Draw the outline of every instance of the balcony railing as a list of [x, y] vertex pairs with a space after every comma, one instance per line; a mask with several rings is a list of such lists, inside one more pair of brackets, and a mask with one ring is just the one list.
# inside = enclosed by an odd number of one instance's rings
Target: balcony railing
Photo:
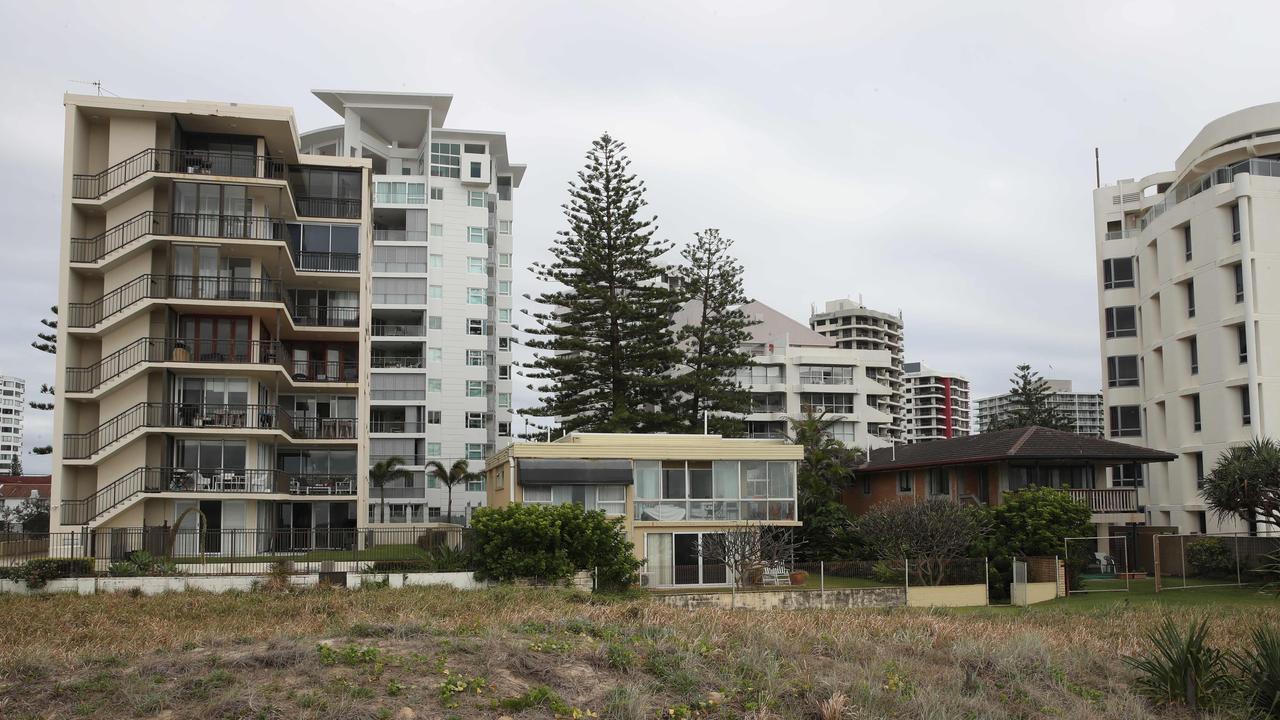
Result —
[[292, 417], [277, 405], [147, 402], [141, 402], [86, 433], [69, 433], [64, 435], [63, 457], [67, 459], [86, 459], [142, 428], [263, 429], [277, 429], [296, 439], [355, 439], [355, 418], [336, 418]]
[[295, 381], [304, 382], [335, 382], [354, 383], [359, 381], [359, 366], [357, 361], [315, 360], [306, 361], [300, 360], [290, 360], [283, 363]]
[[277, 469], [143, 467], [139, 467], [84, 499], [61, 501], [60, 518], [63, 524], [84, 525], [141, 493], [183, 492], [192, 493], [266, 493], [304, 495], [355, 495], [355, 475], [295, 473]]
[[374, 241], [379, 242], [428, 242], [428, 236], [426, 231], [412, 231], [400, 229], [374, 229]]
[[95, 199], [143, 175], [151, 172], [275, 179], [285, 179], [285, 167], [283, 163], [269, 157], [243, 153], [219, 151], [148, 148], [96, 174], [73, 176], [73, 197], [79, 199]]
[[369, 458], [370, 465], [387, 461], [393, 458], [398, 459], [403, 466], [424, 466], [427, 460], [425, 454], [419, 453], [402, 453], [398, 454], [371, 454]]
[[375, 433], [420, 433], [425, 431], [425, 424], [419, 421], [407, 420], [385, 420], [375, 419], [370, 421], [370, 432]]
[[148, 235], [164, 235], [228, 239], [283, 240], [288, 236], [284, 219], [253, 216], [145, 211], [91, 238], [71, 238], [72, 262], [92, 263]]
[[371, 334], [376, 337], [380, 336], [385, 337], [420, 337], [425, 336], [425, 327], [420, 324], [402, 324], [380, 323], [375, 322], [372, 326], [371, 330]]
[[375, 355], [370, 358], [370, 365], [372, 368], [385, 369], [420, 369], [424, 367], [424, 358], [421, 356], [397, 356]]
[[635, 500], [634, 505], [635, 520], [668, 522], [681, 521], [795, 520], [795, 501], [790, 499], [740, 500], [725, 500], [699, 499], [695, 500], [665, 500], [657, 501]]
[[296, 254], [295, 264], [298, 270], [303, 271], [346, 273], [356, 273], [360, 271], [359, 263], [360, 255], [355, 253], [342, 253], [301, 251]]
[[359, 219], [361, 215], [361, 199], [308, 196], [299, 196], [294, 199], [299, 217], [319, 217], [326, 218]]
[[1072, 499], [1087, 505], [1092, 513], [1135, 513], [1139, 511], [1139, 507], [1136, 488], [1107, 488], [1105, 489], [1068, 489]]
[[279, 284], [274, 279], [262, 278], [145, 274], [90, 303], [69, 303], [67, 320], [70, 327], [85, 328], [92, 327], [146, 299], [179, 299], [262, 302], [282, 302], [282, 296]]
[[336, 306], [312, 304], [294, 304], [290, 303], [291, 316], [295, 325], [311, 327], [343, 327], [354, 328], [359, 326], [359, 308], [352, 306]]

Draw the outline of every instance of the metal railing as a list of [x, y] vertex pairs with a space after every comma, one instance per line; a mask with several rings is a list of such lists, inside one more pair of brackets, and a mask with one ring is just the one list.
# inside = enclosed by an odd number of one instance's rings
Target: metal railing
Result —
[[147, 148], [95, 174], [79, 174], [73, 176], [73, 197], [79, 199], [95, 199], [141, 176], [151, 172], [275, 179], [285, 179], [285, 163], [266, 156], [224, 151]]
[[299, 326], [316, 327], [343, 327], [354, 328], [359, 326], [359, 308], [354, 306], [336, 306], [313, 304], [297, 304], [290, 302], [289, 307], [294, 324]]
[[0, 552], [0, 567], [21, 564], [34, 556], [19, 549], [40, 547], [39, 557], [85, 560], [83, 574], [88, 575], [138, 575], [138, 568], [129, 562], [138, 551], [145, 551], [149, 557], [163, 562], [142, 569], [143, 574], [187, 576], [241, 574], [261, 575], [281, 571], [290, 574], [312, 574], [320, 572], [419, 572], [459, 570], [456, 566], [437, 567], [432, 558], [433, 550], [445, 546], [469, 552], [472, 532], [462, 527], [414, 527], [359, 530], [353, 527], [305, 527], [266, 529], [223, 529], [198, 527], [193, 515], [179, 529], [166, 525], [143, 527], [104, 527], [47, 534], [12, 534], [18, 537], [5, 545], [16, 549], [12, 552]]
[[370, 454], [369, 461], [371, 465], [395, 458], [401, 461], [401, 465], [406, 466], [421, 466], [425, 465], [427, 458], [425, 454], [419, 453], [399, 453], [395, 454]]
[[294, 381], [305, 382], [333, 382], [354, 383], [359, 382], [359, 365], [357, 361], [306, 360], [289, 360], [282, 364], [288, 369]]
[[370, 421], [370, 433], [420, 433], [425, 431], [425, 424], [419, 421], [407, 420], [380, 420], [376, 419]]
[[356, 273], [360, 271], [359, 262], [360, 257], [358, 253], [344, 253], [322, 252], [298, 251], [295, 263], [298, 270], [303, 271], [331, 272], [340, 273]]
[[86, 459], [140, 429], [149, 428], [260, 429], [277, 429], [296, 439], [355, 439], [356, 418], [337, 418], [293, 417], [276, 405], [241, 404], [141, 402], [85, 433], [64, 433], [63, 457], [67, 459]]
[[274, 279], [264, 278], [145, 274], [107, 293], [97, 300], [87, 303], [72, 303], [68, 305], [67, 322], [70, 327], [90, 328], [146, 299], [181, 299], [258, 302], [283, 302], [283, 297], [279, 284]]
[[1153, 221], [1159, 217], [1170, 208], [1218, 184], [1232, 183], [1237, 175], [1246, 174], [1274, 177], [1280, 177], [1280, 160], [1261, 158], [1251, 158], [1215, 169], [1166, 193], [1163, 199], [1149, 208], [1140, 219], [1139, 228], [1144, 229]]
[[375, 337], [379, 336], [386, 337], [421, 337], [425, 336], [426, 327], [420, 324], [406, 324], [376, 323], [372, 324], [371, 333]]
[[343, 198], [308, 196], [299, 196], [294, 199], [299, 217], [314, 217], [352, 219], [357, 219], [361, 217], [361, 200], [353, 198]]
[[1139, 511], [1139, 507], [1136, 488], [1107, 488], [1105, 489], [1068, 489], [1071, 498], [1088, 506], [1092, 513], [1135, 513]]
[[421, 356], [397, 356], [375, 355], [370, 357], [370, 365], [372, 368], [387, 369], [420, 369], [424, 367], [424, 358]]
[[400, 229], [374, 229], [374, 238], [375, 242], [428, 242], [428, 235], [426, 231], [412, 231]]

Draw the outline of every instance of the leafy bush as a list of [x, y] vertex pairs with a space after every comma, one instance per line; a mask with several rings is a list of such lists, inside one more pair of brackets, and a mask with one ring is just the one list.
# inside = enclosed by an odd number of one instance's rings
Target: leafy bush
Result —
[[[1095, 534], [1088, 506], [1072, 498], [1068, 492], [1046, 487], [1031, 486], [1003, 495], [1000, 504], [986, 509], [990, 532], [971, 552], [974, 557], [986, 555], [996, 570], [991, 576], [993, 597], [1007, 597], [1012, 558], [1032, 556], [1056, 556], [1062, 554], [1064, 537], [1087, 537]], [[1068, 585], [1073, 589], [1079, 588], [1079, 578], [1089, 558], [1082, 556], [1069, 558], [1066, 569]]]
[[1191, 542], [1186, 545], [1186, 559], [1192, 571], [1198, 575], [1211, 578], [1235, 577], [1236, 571], [1236, 558], [1232, 548], [1223, 540], [1219, 538], [1203, 538]]
[[987, 532], [987, 518], [981, 510], [944, 499], [934, 498], [922, 502], [890, 501], [879, 503], [858, 519], [855, 533], [877, 560], [898, 563], [907, 558], [925, 585], [938, 585], [943, 582], [948, 561], [963, 557]]
[[553, 506], [515, 504], [499, 508], [480, 508], [472, 517], [477, 578], [504, 581], [530, 579], [547, 582], [567, 581], [576, 571], [593, 570], [597, 572], [597, 585], [602, 588], [624, 588], [632, 582], [641, 564], [634, 556], [634, 546], [624, 535], [622, 519], [609, 519], [600, 511], [587, 511], [573, 503]]
[[427, 559], [405, 560], [382, 560], [374, 562], [372, 568], [373, 572], [391, 573], [422, 572], [459, 572], [469, 570], [472, 561], [471, 554], [459, 548], [442, 545], [429, 550]]
[[0, 579], [25, 582], [29, 588], [35, 589], [44, 587], [49, 580], [61, 578], [90, 576], [94, 574], [91, 561], [86, 558], [65, 559], [49, 558], [37, 558], [29, 560], [22, 564], [6, 568], [0, 568]]
[[1234, 690], [1234, 682], [1228, 671], [1225, 653], [1207, 644], [1208, 622], [1203, 619], [1192, 623], [1184, 635], [1170, 618], [1165, 618], [1159, 626], [1149, 632], [1147, 637], [1154, 649], [1150, 655], [1125, 658], [1125, 662], [1140, 673], [1136, 686], [1139, 692], [1157, 704], [1184, 704], [1192, 709], [1212, 708], [1223, 703]]
[[145, 550], [138, 550], [128, 554], [125, 560], [112, 563], [108, 570], [109, 575], [119, 577], [164, 576], [181, 574], [176, 564], [168, 558], [154, 556]]
[[1256, 627], [1251, 636], [1252, 647], [1232, 657], [1232, 662], [1239, 670], [1241, 677], [1241, 687], [1245, 702], [1256, 718], [1280, 718], [1280, 631], [1268, 626]]

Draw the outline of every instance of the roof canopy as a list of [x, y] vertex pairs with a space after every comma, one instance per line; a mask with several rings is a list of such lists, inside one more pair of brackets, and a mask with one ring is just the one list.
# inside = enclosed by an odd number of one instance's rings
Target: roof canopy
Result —
[[1085, 461], [1117, 465], [1134, 462], [1168, 462], [1176, 459], [1175, 455], [1153, 449], [1036, 426], [1032, 426], [896, 447], [873, 450], [859, 471], [893, 470], [1008, 461], [1048, 462]]

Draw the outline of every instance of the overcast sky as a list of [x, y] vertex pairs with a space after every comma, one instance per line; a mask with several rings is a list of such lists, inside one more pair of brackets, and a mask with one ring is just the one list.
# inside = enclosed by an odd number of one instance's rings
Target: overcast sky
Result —
[[[786, 3], [602, 2], [206, 3], [46, 2], [0, 4], [0, 75], [7, 107], [0, 117], [0, 211], [7, 222], [3, 304], [0, 314], [0, 372], [25, 377], [32, 386], [52, 381], [53, 359], [28, 347], [42, 314], [55, 301], [64, 92], [93, 93], [93, 79], [121, 97], [234, 101], [294, 106], [302, 130], [338, 122], [309, 92], [314, 88], [453, 93], [449, 126], [506, 131], [512, 160], [530, 165], [516, 202], [516, 265], [543, 258], [561, 222], [565, 190], [592, 138], [605, 129], [626, 142], [663, 236], [683, 243], [701, 228], [716, 227], [735, 240], [750, 295], [800, 320], [826, 299], [861, 296], [869, 307], [905, 314], [907, 357], [971, 377], [976, 397], [1004, 390], [1012, 366], [1024, 361], [1087, 390], [1100, 387], [1091, 199], [1094, 146], [1101, 147], [1103, 183], [1166, 169], [1205, 122], [1242, 107], [1280, 100], [1280, 59], [1267, 32], [1280, 24], [1280, 2], [968, 2]], [[49, 442], [51, 414], [28, 410], [27, 446]], [[517, 293], [536, 292], [527, 273], [517, 275]], [[48, 471], [44, 459], [26, 455], [27, 471]]]

